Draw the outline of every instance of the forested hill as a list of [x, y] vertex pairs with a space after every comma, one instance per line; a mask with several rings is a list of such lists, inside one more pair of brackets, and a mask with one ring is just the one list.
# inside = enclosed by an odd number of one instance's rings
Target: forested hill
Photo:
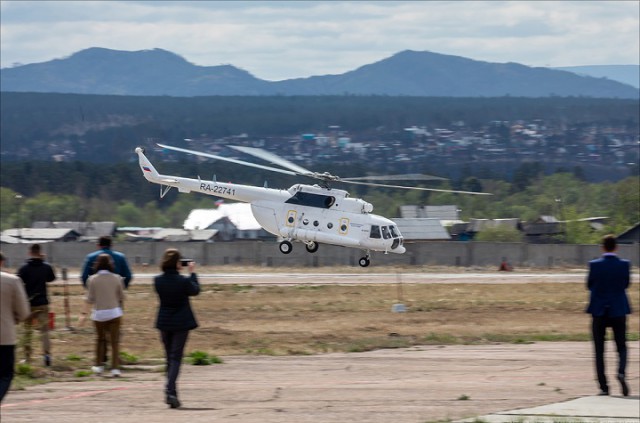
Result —
[[[0, 128], [2, 161], [23, 160], [50, 160], [58, 159], [111, 163], [131, 160], [133, 148], [138, 145], [155, 146], [155, 142], [182, 143], [185, 138], [217, 139], [245, 134], [248, 140], [300, 140], [303, 133], [323, 134], [336, 125], [355, 142], [407, 141], [408, 134], [404, 129], [415, 125], [430, 128], [451, 128], [452, 124], [463, 124], [469, 134], [482, 130], [495, 121], [511, 125], [518, 121], [531, 122], [535, 120], [543, 123], [554, 137], [558, 148], [580, 136], [578, 129], [598, 125], [628, 132], [628, 136], [636, 136], [639, 123], [639, 102], [632, 100], [574, 98], [431, 98], [374, 96], [270, 97], [226, 97], [222, 96], [183, 98], [21, 93], [3, 93]], [[509, 143], [508, 134], [504, 133], [499, 143]]]
[[1, 90], [7, 92], [46, 92], [90, 94], [198, 96], [219, 95], [354, 95], [485, 97], [512, 96], [520, 97], [577, 96], [605, 98], [639, 98], [639, 88], [604, 78], [595, 78], [555, 69], [531, 67], [516, 63], [493, 63], [426, 51], [403, 51], [383, 60], [363, 66], [343, 74], [317, 76], [279, 81], [265, 81], [231, 65], [215, 66], [198, 66], [171, 52], [159, 49], [138, 51], [121, 51], [102, 48], [90, 48], [76, 53], [66, 58], [2, 69], [0, 76]]

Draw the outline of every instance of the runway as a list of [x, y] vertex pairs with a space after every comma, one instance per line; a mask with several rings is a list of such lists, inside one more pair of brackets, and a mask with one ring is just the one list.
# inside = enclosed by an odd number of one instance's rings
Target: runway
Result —
[[[340, 273], [266, 272], [244, 273], [198, 273], [196, 269], [200, 284], [231, 284], [254, 285], [271, 285], [278, 286], [310, 284], [315, 285], [378, 285], [402, 283], [419, 284], [464, 284], [468, 283], [481, 284], [569, 283], [577, 283], [586, 281], [586, 272], [523, 273], [509, 272], [437, 273]], [[134, 273], [133, 284], [150, 284], [157, 273]], [[79, 273], [72, 273], [68, 275], [70, 284], [79, 283]], [[64, 284], [63, 280], [57, 280], [53, 284]], [[633, 274], [634, 281], [638, 281], [638, 274]]]

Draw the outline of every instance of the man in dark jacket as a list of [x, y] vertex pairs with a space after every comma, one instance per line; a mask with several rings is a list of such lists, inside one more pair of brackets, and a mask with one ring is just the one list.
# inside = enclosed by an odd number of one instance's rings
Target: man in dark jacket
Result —
[[44, 366], [51, 366], [51, 347], [48, 330], [49, 328], [49, 302], [47, 288], [47, 283], [54, 281], [56, 278], [54, 271], [51, 265], [44, 261], [39, 244], [32, 244], [29, 249], [30, 258], [26, 262], [19, 270], [17, 274], [22, 279], [30, 305], [30, 315], [26, 320], [21, 344], [26, 362], [30, 362], [32, 353], [31, 342], [33, 330], [33, 321], [37, 322], [38, 329], [40, 332], [44, 357]]
[[586, 312], [592, 314], [592, 335], [594, 344], [596, 372], [600, 388], [600, 395], [609, 395], [609, 389], [605, 373], [604, 352], [606, 329], [611, 326], [618, 354], [618, 369], [617, 378], [620, 383], [623, 395], [628, 397], [629, 389], [625, 379], [625, 374], [627, 358], [626, 333], [626, 315], [631, 313], [631, 306], [625, 290], [630, 286], [630, 261], [619, 258], [615, 253], [617, 246], [616, 238], [612, 235], [608, 235], [603, 238], [602, 247], [604, 253], [601, 258], [590, 261], [586, 287], [590, 290], [590, 301]]
[[160, 332], [165, 351], [167, 380], [165, 388], [166, 402], [171, 408], [178, 408], [181, 404], [178, 398], [176, 382], [179, 374], [183, 353], [188, 337], [189, 331], [199, 327], [190, 304], [189, 297], [199, 295], [200, 288], [195, 270], [195, 264], [192, 260], [187, 263], [189, 276], [179, 274], [181, 266], [181, 255], [177, 249], [167, 249], [163, 255], [161, 267], [163, 273], [154, 278], [154, 287], [160, 301], [155, 326]]

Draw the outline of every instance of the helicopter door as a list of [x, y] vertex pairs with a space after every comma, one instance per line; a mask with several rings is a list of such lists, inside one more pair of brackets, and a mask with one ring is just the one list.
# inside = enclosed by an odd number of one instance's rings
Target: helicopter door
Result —
[[295, 225], [296, 220], [297, 216], [297, 211], [295, 210], [288, 210], [286, 219], [285, 224], [286, 226], [290, 227], [294, 227]]
[[347, 235], [348, 231], [349, 223], [349, 219], [347, 218], [340, 218], [338, 232], [342, 235]]

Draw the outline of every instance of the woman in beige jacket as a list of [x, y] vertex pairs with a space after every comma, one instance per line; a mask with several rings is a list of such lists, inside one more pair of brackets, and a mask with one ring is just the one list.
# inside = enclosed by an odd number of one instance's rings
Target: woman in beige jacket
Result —
[[112, 259], [108, 254], [100, 254], [94, 264], [96, 273], [88, 279], [86, 303], [94, 305], [91, 317], [96, 329], [96, 355], [95, 366], [91, 367], [95, 374], [103, 374], [104, 368], [103, 358], [105, 355], [107, 333], [110, 339], [112, 351], [111, 358], [111, 373], [114, 378], [120, 376], [119, 349], [120, 328], [123, 311], [124, 292], [122, 278], [114, 273], [114, 267]]

